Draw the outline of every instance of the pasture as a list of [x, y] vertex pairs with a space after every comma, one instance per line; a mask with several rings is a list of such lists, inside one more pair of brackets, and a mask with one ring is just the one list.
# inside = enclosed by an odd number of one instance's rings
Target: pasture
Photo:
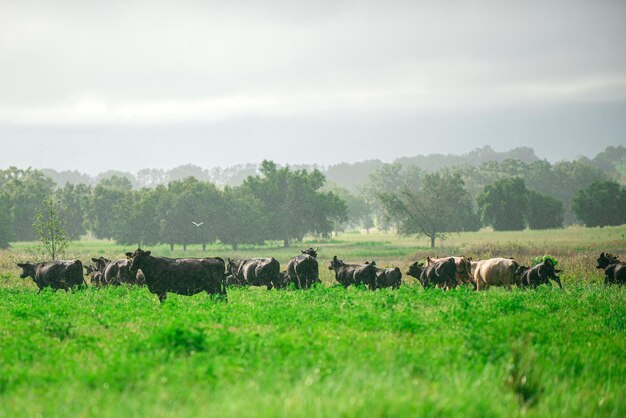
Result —
[[[144, 288], [126, 287], [90, 288], [68, 293], [45, 291], [38, 295], [33, 281], [19, 279], [15, 259], [24, 261], [29, 243], [16, 243], [11, 250], [0, 253], [0, 417], [33, 416], [248, 416], [331, 417], [394, 416], [589, 416], [626, 417], [626, 290], [622, 287], [604, 287], [602, 272], [595, 269], [595, 259], [604, 250], [626, 257], [626, 226], [509, 233], [485, 231], [452, 235], [432, 252], [425, 241], [388, 234], [344, 234], [325, 241], [309, 239], [286, 250], [277, 244], [233, 250], [217, 244], [204, 251], [189, 247], [186, 257], [216, 256], [236, 258], [275, 256], [282, 266], [303, 247], [318, 246], [322, 286], [306, 291], [229, 288], [228, 303], [214, 301], [205, 294], [189, 297], [172, 294], [163, 305]], [[545, 286], [531, 290], [493, 288], [480, 294], [463, 287], [446, 292], [435, 289], [425, 291], [412, 278], [405, 277], [401, 289], [371, 292], [361, 288], [338, 288], [327, 266], [333, 255], [351, 262], [376, 261], [379, 266], [399, 266], [404, 273], [411, 262], [436, 254], [485, 258], [493, 256], [514, 257], [527, 266], [532, 257], [549, 253], [557, 258], [565, 291]], [[94, 255], [118, 257], [134, 249], [102, 241], [73, 242], [66, 258], [79, 257], [85, 262]], [[176, 257], [183, 255], [182, 248], [150, 247], [154, 254]]]

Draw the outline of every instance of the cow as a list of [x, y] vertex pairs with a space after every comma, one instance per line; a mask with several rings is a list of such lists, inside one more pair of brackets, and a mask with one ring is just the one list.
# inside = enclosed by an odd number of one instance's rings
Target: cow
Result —
[[102, 274], [103, 273], [98, 270], [97, 271], [97, 266], [87, 265], [85, 267], [84, 265], [85, 272], [90, 279], [90, 283], [94, 286], [100, 286], [102, 283]]
[[377, 286], [376, 273], [375, 267], [370, 264], [347, 264], [342, 260], [338, 259], [336, 254], [331, 261], [328, 269], [334, 271], [336, 280], [346, 288], [351, 285], [356, 285], [363, 284], [367, 285], [370, 290], [375, 290]]
[[509, 258], [491, 258], [470, 263], [472, 272], [476, 286], [476, 291], [485, 290], [492, 286], [504, 286], [510, 289], [512, 284], [520, 284], [518, 268], [521, 266], [517, 261]]
[[365, 264], [370, 264], [375, 267], [377, 288], [382, 288], [391, 287], [392, 289], [396, 289], [401, 286], [402, 280], [402, 273], [398, 267], [392, 268], [380, 268], [376, 266], [375, 260], [370, 263], [366, 261]]
[[248, 259], [232, 260], [228, 257], [228, 262], [226, 266], [227, 271], [227, 275], [233, 276], [234, 280], [242, 286], [267, 286], [267, 290], [271, 290], [274, 287], [278, 289], [284, 287], [284, 283], [280, 275], [280, 264], [274, 257], [268, 258], [260, 258]]
[[617, 256], [610, 254], [606, 253], [601, 253], [600, 257], [597, 259], [597, 263], [596, 268], [605, 270], [605, 285], [614, 284], [626, 284], [626, 263], [620, 262]]
[[423, 284], [421, 278], [422, 273], [424, 270], [424, 264], [425, 263], [416, 261], [410, 265], [409, 265], [408, 269], [406, 273], [409, 276], [413, 277], [419, 281]]
[[447, 257], [425, 267], [420, 276], [420, 282], [424, 288], [432, 287], [433, 285], [448, 290], [456, 287], [457, 283], [456, 274], [457, 269], [455, 261], [453, 257]]
[[562, 270], [555, 269], [554, 262], [550, 259], [547, 259], [531, 268], [528, 268], [524, 266], [520, 266], [517, 268], [516, 275], [519, 275], [521, 286], [536, 288], [542, 284], [550, 284], [549, 280], [551, 279], [558, 283], [559, 287], [563, 289], [560, 279], [556, 274], [562, 272]]
[[319, 270], [317, 258], [317, 248], [310, 248], [306, 250], [301, 250], [301, 254], [291, 259], [287, 265], [287, 270], [288, 282], [294, 284], [296, 288], [309, 289], [314, 283], [321, 283], [319, 276]]
[[[130, 261], [128, 258], [124, 259], [112, 260], [102, 257], [97, 258], [92, 258], [92, 260], [95, 264], [95, 269], [101, 273], [100, 277], [96, 284], [101, 285], [111, 285], [132, 284], [143, 285], [145, 284], [145, 280], [141, 272], [131, 273], [130, 266]], [[92, 278], [92, 281], [99, 278], [97, 276]]]
[[151, 255], [151, 251], [146, 251], [138, 249], [132, 253], [126, 253], [130, 260], [130, 271], [137, 275], [139, 269], [145, 278], [145, 282], [150, 292], [157, 295], [161, 304], [166, 300], [168, 292], [184, 295], [193, 295], [204, 291], [211, 295], [217, 294], [226, 300], [225, 276], [224, 272], [225, 266], [224, 260], [218, 257], [214, 258], [176, 258], [156, 257]]
[[[456, 267], [455, 272], [455, 277], [458, 285], [467, 284], [473, 284], [473, 278], [471, 272], [471, 259], [462, 256], [458, 257], [454, 256], [456, 257], [451, 257], [454, 259]], [[436, 258], [427, 256], [427, 266], [448, 258]]]
[[34, 280], [39, 289], [37, 293], [39, 294], [43, 288], [50, 287], [55, 290], [62, 289], [67, 290], [77, 286], [86, 285], [83, 275], [83, 266], [80, 260], [76, 260], [62, 261], [58, 260], [33, 264], [29, 262], [23, 263], [17, 263], [17, 266], [22, 268], [23, 272], [19, 275], [23, 279], [30, 277]]

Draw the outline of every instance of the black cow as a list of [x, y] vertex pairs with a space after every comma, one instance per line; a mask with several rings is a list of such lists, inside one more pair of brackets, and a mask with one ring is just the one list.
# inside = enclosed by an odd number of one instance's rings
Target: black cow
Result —
[[226, 298], [225, 277], [224, 272], [225, 266], [222, 258], [201, 258], [197, 259], [187, 258], [169, 258], [152, 256], [150, 251], [145, 251], [138, 249], [133, 253], [125, 253], [131, 260], [130, 269], [136, 275], [140, 269], [144, 276], [146, 285], [151, 293], [157, 294], [161, 303], [165, 301], [168, 292], [184, 295], [192, 295], [205, 291], [210, 295], [217, 294]]
[[425, 263], [416, 261], [410, 265], [409, 266], [408, 270], [406, 273], [407, 275], [413, 277], [419, 281], [424, 285], [422, 282], [421, 275], [425, 268], [424, 269], [424, 264]]
[[141, 272], [133, 274], [130, 269], [130, 261], [128, 258], [124, 259], [112, 260], [102, 257], [98, 258], [92, 258], [92, 260], [95, 264], [95, 269], [101, 273], [99, 277], [96, 273], [92, 278], [92, 284], [95, 279], [97, 285], [111, 285], [132, 284], [143, 285], [145, 284], [145, 280]]
[[28, 277], [32, 277], [39, 289], [38, 294], [45, 287], [50, 287], [55, 290], [62, 289], [67, 290], [76, 286], [86, 285], [83, 275], [83, 266], [80, 260], [72, 260], [68, 261], [51, 261], [32, 264], [29, 262], [16, 264], [23, 269], [20, 277], [24, 279]]
[[296, 288], [308, 289], [315, 283], [320, 283], [319, 274], [319, 270], [317, 258], [317, 249], [309, 248], [309, 249], [301, 251], [301, 254], [293, 258], [288, 262], [287, 269], [288, 282], [293, 283]]
[[370, 264], [375, 267], [377, 288], [385, 288], [390, 287], [396, 289], [401, 286], [402, 280], [402, 273], [398, 267], [392, 268], [380, 268], [376, 266], [375, 260], [370, 263], [366, 261], [365, 264]]
[[89, 276], [91, 284], [94, 286], [100, 286], [102, 283], [102, 272], [100, 272], [97, 268], [97, 266], [87, 265], [85, 266], [84, 267], [85, 273]]
[[617, 256], [610, 254], [601, 253], [600, 257], [597, 259], [597, 263], [596, 268], [605, 270], [605, 285], [614, 284], [626, 284], [626, 263], [620, 262]]
[[232, 281], [237, 283], [240, 286], [267, 286], [267, 290], [271, 290], [274, 286], [278, 289], [284, 287], [285, 283], [281, 278], [280, 271], [280, 264], [274, 257], [269, 258], [261, 258], [234, 260], [229, 259], [226, 266], [227, 274], [233, 277]]
[[328, 269], [334, 271], [336, 280], [345, 287], [352, 285], [356, 285], [363, 284], [367, 285], [370, 290], [374, 290], [377, 288], [376, 273], [375, 265], [367, 264], [347, 264], [337, 258], [337, 256], [334, 256], [330, 263]]
[[551, 259], [547, 259], [531, 268], [526, 268], [523, 266], [518, 267], [516, 273], [516, 277], [519, 273], [522, 287], [523, 286], [535, 288], [542, 284], [550, 284], [549, 280], [551, 279], [558, 283], [559, 286], [562, 290], [562, 285], [560, 279], [556, 274], [562, 272], [562, 270], [555, 269], [554, 263]]
[[448, 257], [440, 260], [433, 264], [427, 266], [420, 275], [420, 282], [424, 288], [435, 286], [448, 290], [457, 286], [456, 273], [456, 265], [454, 257]]

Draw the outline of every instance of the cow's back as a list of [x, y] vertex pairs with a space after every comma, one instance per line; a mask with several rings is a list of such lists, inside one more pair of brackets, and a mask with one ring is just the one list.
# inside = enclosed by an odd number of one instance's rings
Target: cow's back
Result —
[[515, 260], [504, 258], [491, 258], [493, 259], [482, 260], [477, 262], [476, 268], [474, 273], [474, 277], [478, 290], [491, 286], [509, 286], [514, 283], [515, 273], [519, 265]]

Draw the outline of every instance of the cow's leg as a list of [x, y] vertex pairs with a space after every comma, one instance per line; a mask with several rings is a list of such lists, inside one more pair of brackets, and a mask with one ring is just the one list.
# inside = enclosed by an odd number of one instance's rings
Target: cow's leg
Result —
[[559, 277], [555, 277], [554, 279], [558, 284], [561, 290], [562, 289], [563, 289], [561, 282]]
[[166, 300], [167, 296], [167, 292], [161, 292], [163, 293], [158, 293], [158, 297], [161, 304], [162, 303]]

